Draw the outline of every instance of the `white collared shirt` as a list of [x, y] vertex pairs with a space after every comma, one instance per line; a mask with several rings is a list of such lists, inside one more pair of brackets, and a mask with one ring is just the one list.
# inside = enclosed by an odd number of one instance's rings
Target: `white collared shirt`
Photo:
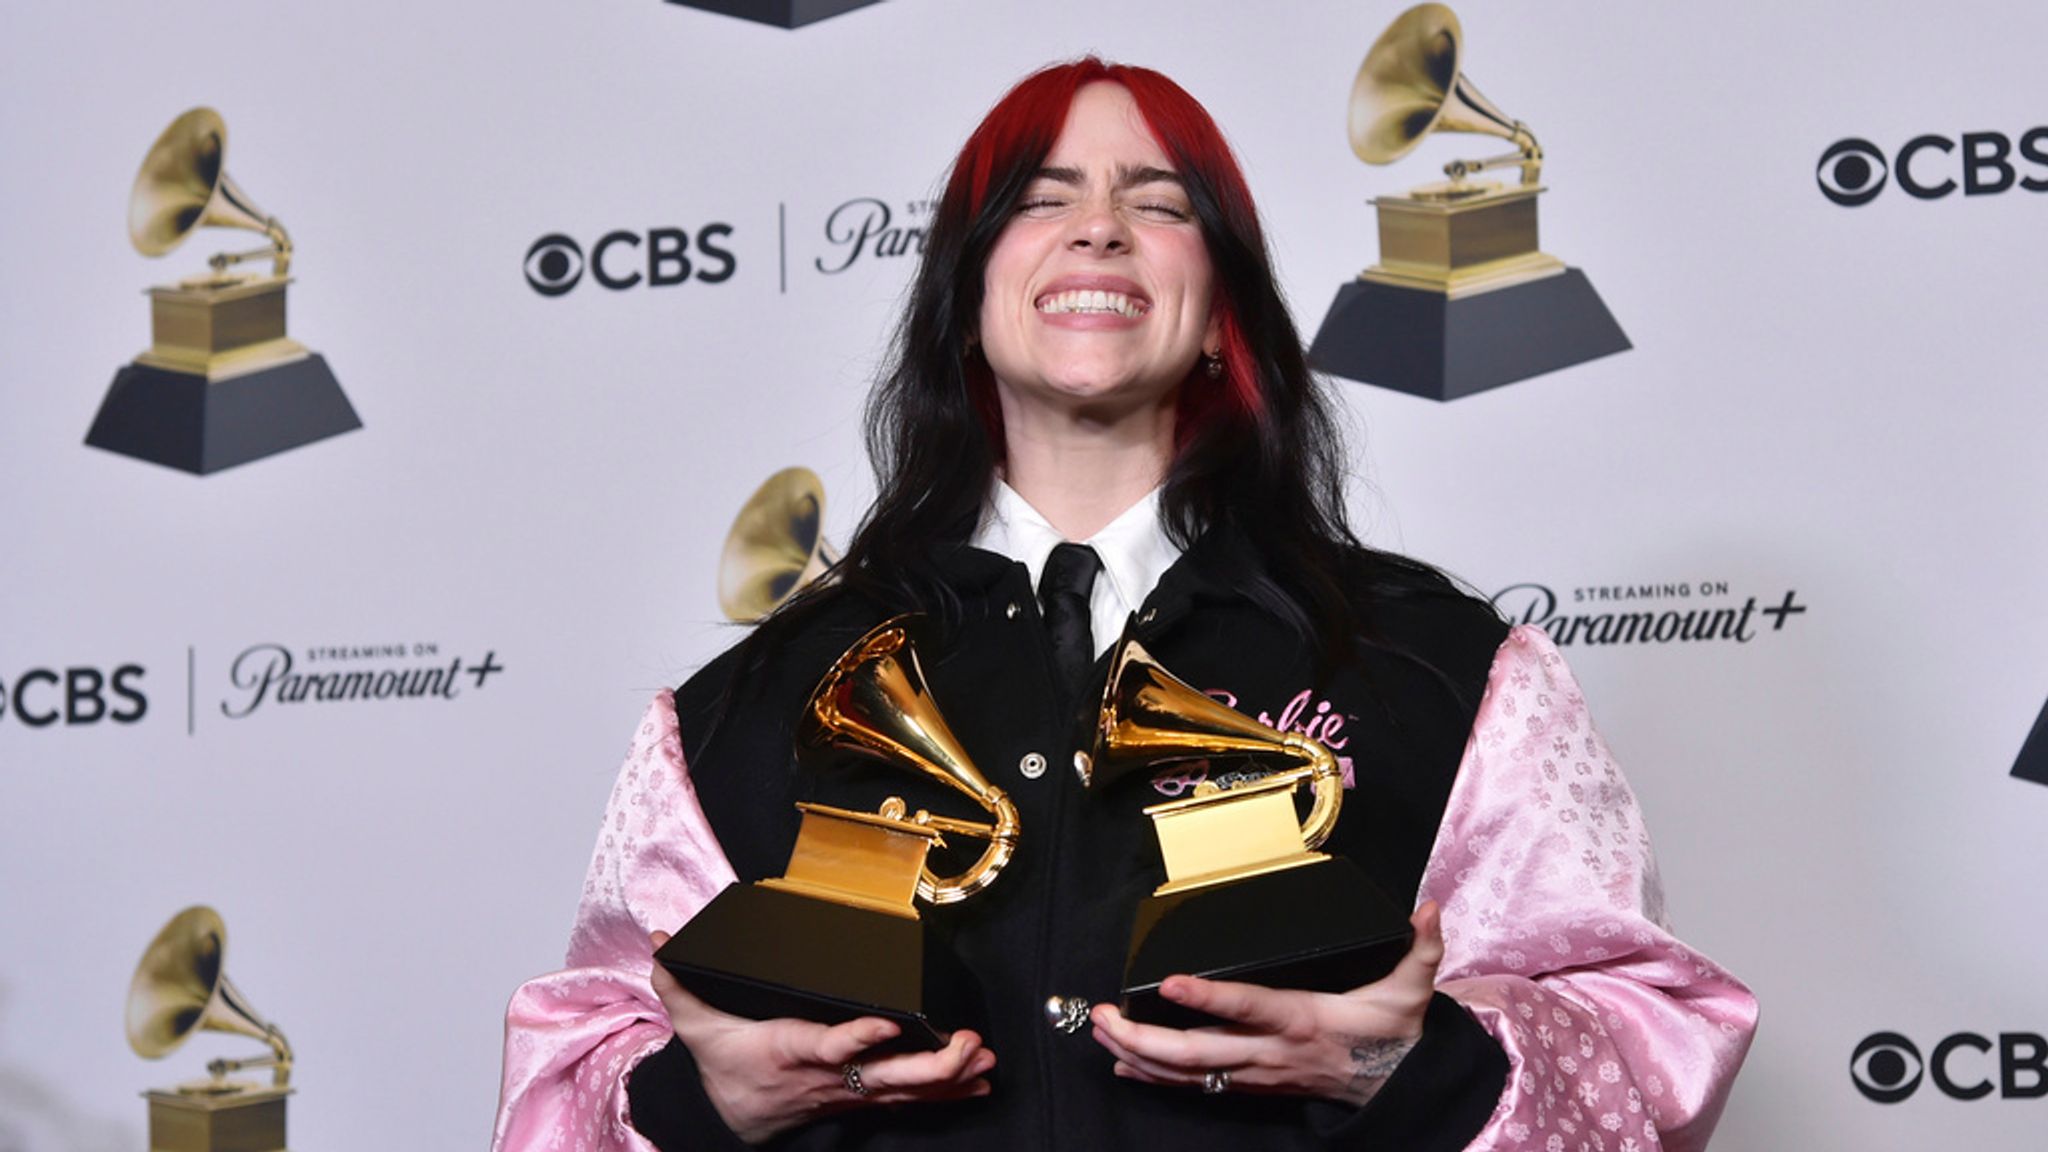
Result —
[[[1120, 637], [1128, 615], [1135, 613], [1182, 551], [1166, 534], [1159, 518], [1160, 490], [1156, 488], [1083, 543], [1094, 549], [1104, 565], [1091, 590], [1091, 628], [1097, 657]], [[1066, 538], [1005, 481], [998, 481], [970, 544], [1025, 564], [1034, 591], [1051, 551]]]

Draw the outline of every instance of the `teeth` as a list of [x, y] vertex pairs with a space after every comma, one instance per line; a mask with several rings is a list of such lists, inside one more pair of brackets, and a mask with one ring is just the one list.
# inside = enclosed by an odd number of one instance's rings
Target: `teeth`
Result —
[[1039, 301], [1037, 309], [1046, 314], [1090, 313], [1111, 313], [1134, 319], [1144, 315], [1145, 309], [1141, 303], [1124, 294], [1098, 290], [1071, 290], [1046, 296]]

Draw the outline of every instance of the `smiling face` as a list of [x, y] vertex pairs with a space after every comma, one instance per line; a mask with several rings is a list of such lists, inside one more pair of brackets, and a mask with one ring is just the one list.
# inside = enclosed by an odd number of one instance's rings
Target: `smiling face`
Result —
[[1131, 413], [1171, 411], [1171, 400], [1205, 349], [1217, 345], [1211, 264], [1186, 192], [1125, 87], [1099, 82], [1079, 89], [1055, 145], [990, 252], [977, 331], [1009, 429], [1044, 416], [1112, 423]]

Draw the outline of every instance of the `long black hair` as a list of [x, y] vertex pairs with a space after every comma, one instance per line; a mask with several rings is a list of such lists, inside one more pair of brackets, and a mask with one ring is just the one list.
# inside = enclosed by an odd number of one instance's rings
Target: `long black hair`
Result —
[[1243, 534], [1263, 559], [1266, 575], [1254, 580], [1247, 593], [1298, 632], [1324, 665], [1376, 634], [1370, 607], [1376, 599], [1455, 590], [1450, 579], [1429, 565], [1364, 547], [1350, 528], [1345, 505], [1346, 456], [1324, 388], [1308, 367], [1298, 332], [1278, 288], [1256, 210], [1232, 151], [1204, 108], [1169, 78], [1147, 69], [1109, 63], [1091, 56], [1039, 70], [1008, 91], [971, 135], [952, 167], [887, 363], [867, 406], [864, 430], [879, 493], [830, 577], [789, 601], [751, 636], [745, 666], [755, 666], [821, 604], [848, 591], [891, 611], [924, 611], [948, 621], [959, 609], [936, 560], [943, 549], [964, 544], [975, 530], [1003, 457], [1002, 423], [989, 370], [973, 342], [990, 252], [1058, 138], [1077, 90], [1094, 81], [1123, 85], [1178, 173], [1201, 229], [1217, 286], [1223, 372], [1214, 380], [1199, 368], [1179, 390], [1174, 453], [1160, 498], [1164, 528], [1185, 549], [1207, 532], [1226, 525]]

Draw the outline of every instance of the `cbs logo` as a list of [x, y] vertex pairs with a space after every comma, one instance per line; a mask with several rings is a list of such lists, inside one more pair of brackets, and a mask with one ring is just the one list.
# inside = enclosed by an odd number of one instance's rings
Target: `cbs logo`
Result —
[[600, 237], [591, 248], [587, 260], [582, 247], [570, 236], [558, 233], [541, 236], [527, 251], [524, 263], [525, 279], [538, 294], [551, 297], [564, 295], [577, 286], [587, 272], [598, 284], [618, 292], [644, 284], [651, 287], [679, 285], [694, 277], [699, 283], [716, 284], [732, 279], [737, 262], [730, 249], [720, 245], [734, 233], [731, 224], [711, 223], [698, 229], [694, 237], [678, 228], [653, 228], [643, 234], [627, 230], [614, 230]]
[[140, 665], [123, 664], [109, 675], [94, 667], [77, 666], [64, 669], [36, 668], [23, 672], [9, 684], [0, 680], [0, 721], [11, 715], [30, 728], [46, 728], [61, 720], [67, 725], [92, 725], [104, 719], [124, 724], [137, 723], [147, 712], [148, 700], [137, 684], [146, 673]]
[[[1821, 192], [1835, 204], [1853, 207], [1871, 202], [1893, 180], [1909, 195], [1922, 200], [1940, 199], [1961, 188], [1965, 196], [1997, 194], [2017, 185], [2031, 192], [2048, 191], [2048, 126], [2027, 131], [2017, 142], [2018, 157], [2043, 172], [2022, 176], [2014, 161], [2015, 142], [1999, 132], [1963, 133], [1959, 142], [1940, 135], [1920, 135], [1902, 145], [1889, 161], [1881, 149], [1866, 139], [1846, 137], [1824, 151], [1815, 172]], [[1924, 156], [1928, 152], [1941, 154], [1942, 160]]]
[[1852, 1082], [1867, 1099], [1884, 1104], [1898, 1103], [1910, 1097], [1926, 1077], [1944, 1094], [1958, 1100], [1977, 1100], [1996, 1092], [2005, 1100], [2048, 1097], [2048, 1039], [2031, 1032], [2000, 1033], [1997, 1042], [1976, 1033], [1960, 1032], [1942, 1039], [1925, 1059], [1910, 1039], [1895, 1032], [1879, 1032], [1868, 1037], [1855, 1048], [1850, 1067]]

